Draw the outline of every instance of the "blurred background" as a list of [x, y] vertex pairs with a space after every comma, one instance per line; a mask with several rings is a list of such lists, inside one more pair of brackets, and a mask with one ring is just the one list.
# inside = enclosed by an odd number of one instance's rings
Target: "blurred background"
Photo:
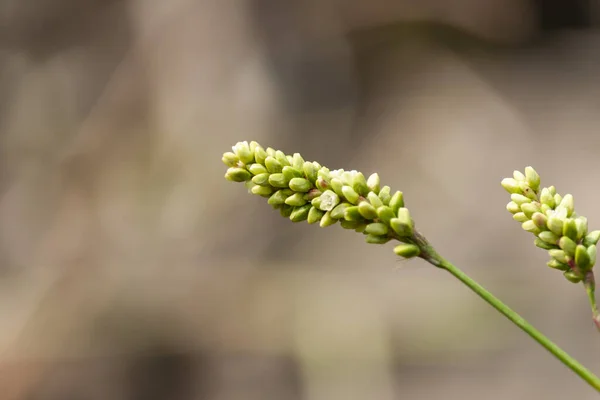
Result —
[[595, 372], [600, 372], [600, 337], [593, 326], [584, 291], [544, 265], [547, 257], [505, 212], [508, 197], [498, 183], [515, 170], [533, 164], [546, 184], [575, 195], [578, 212], [589, 217], [591, 227], [600, 227], [600, 162], [600, 0], [399, 0], [310, 0], [294, 2], [271, 0], [0, 0], [0, 399], [5, 400], [243, 400], [464, 399], [595, 399], [595, 393], [530, 339], [447, 274], [419, 260], [401, 263], [388, 246], [366, 246], [360, 234], [287, 222], [241, 186], [225, 182], [221, 155], [239, 140], [251, 140], [337, 168], [379, 172], [385, 184], [403, 191], [418, 227], [439, 250]]

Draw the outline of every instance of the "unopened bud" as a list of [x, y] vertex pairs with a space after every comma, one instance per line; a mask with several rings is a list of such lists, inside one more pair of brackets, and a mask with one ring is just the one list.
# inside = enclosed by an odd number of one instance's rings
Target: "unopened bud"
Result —
[[395, 254], [404, 258], [408, 259], [413, 258], [419, 255], [420, 254], [420, 250], [417, 245], [411, 244], [401, 244], [397, 246], [394, 249]]
[[530, 166], [529, 166], [525, 168], [525, 172], [526, 182], [528, 183], [532, 190], [536, 191], [539, 189], [540, 183], [540, 177], [538, 173]]
[[376, 173], [372, 173], [367, 180], [367, 187], [368, 187], [370, 191], [375, 192], [375, 194], [378, 194], [380, 190], [380, 178], [378, 174]]
[[290, 189], [296, 192], [307, 192], [311, 189], [311, 185], [309, 181], [303, 178], [294, 178], [289, 181], [289, 185]]
[[246, 169], [240, 168], [232, 167], [227, 170], [225, 177], [228, 180], [236, 182], [244, 182], [250, 180], [252, 176]]

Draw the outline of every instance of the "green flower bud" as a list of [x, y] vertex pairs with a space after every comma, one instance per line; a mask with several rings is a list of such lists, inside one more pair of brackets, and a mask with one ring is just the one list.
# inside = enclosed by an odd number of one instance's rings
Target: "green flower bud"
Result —
[[575, 222], [577, 230], [576, 242], [582, 239], [587, 233], [588, 225], [587, 218], [583, 217], [584, 216], [580, 216], [576, 218], [575, 217]]
[[359, 221], [350, 221], [343, 219], [341, 220], [340, 221], [340, 225], [345, 229], [349, 229], [356, 230], [361, 228], [365, 225], [363, 222]]
[[575, 255], [577, 245], [573, 240], [566, 236], [562, 236], [559, 240], [558, 244], [561, 249], [569, 256], [572, 257]]
[[273, 206], [274, 208], [279, 209], [280, 213], [280, 215], [286, 218], [290, 217], [291, 213], [292, 214], [294, 207], [283, 204], [279, 204], [281, 205], [277, 205]]
[[382, 223], [369, 223], [364, 231], [370, 234], [378, 236], [384, 236], [388, 234], [388, 226]]
[[367, 187], [367, 182], [364, 176], [361, 172], [359, 172], [354, 176], [354, 180], [352, 186], [355, 192], [364, 197], [370, 192], [368, 185]]
[[547, 205], [548, 206], [553, 209], [556, 205], [555, 201], [554, 200], [554, 195], [549, 192], [551, 191], [547, 188], [543, 188], [541, 192], [540, 198], [540, 202]]
[[281, 163], [278, 160], [271, 156], [267, 156], [264, 163], [266, 168], [267, 168], [268, 172], [273, 174], [275, 173], [279, 173], [282, 171], [283, 167]]
[[319, 176], [315, 182], [315, 186], [322, 191], [330, 189], [331, 187], [330, 183], [322, 177]]
[[367, 198], [371, 205], [377, 209], [377, 208], [382, 206], [384, 204], [383, 203], [379, 197], [378, 195], [373, 192], [369, 192], [367, 196]]
[[565, 252], [565, 251], [557, 249], [552, 249], [548, 251], [548, 252], [551, 257], [562, 263], [567, 264], [568, 264], [569, 260], [569, 258]]
[[549, 244], [556, 245], [557, 245], [560, 238], [560, 237], [553, 233], [554, 232], [547, 231], [543, 231], [538, 235], [539, 239]]
[[276, 150], [270, 147], [269, 147], [265, 150], [267, 155], [268, 156], [275, 158], [276, 152]]
[[563, 236], [569, 237], [569, 238], [573, 240], [577, 240], [577, 227], [574, 219], [569, 218], [564, 221], [563, 232]]
[[389, 203], [391, 200], [391, 193], [390, 195], [391, 190], [389, 186], [384, 186], [380, 191], [378, 195], [384, 205], [389, 205]]
[[376, 218], [377, 217], [377, 213], [376, 208], [366, 201], [361, 201], [358, 206], [358, 209], [363, 218], [367, 219], [368, 220], [372, 220]]
[[372, 173], [367, 180], [367, 187], [368, 187], [370, 191], [375, 192], [375, 194], [378, 194], [380, 190], [380, 178], [378, 174], [376, 173]]
[[263, 174], [268, 172], [266, 168], [263, 165], [255, 163], [248, 166], [248, 169], [251, 174], [256, 176], [257, 175]]
[[515, 193], [511, 195], [511, 200], [521, 206], [526, 203], [530, 203], [532, 200], [523, 195]]
[[238, 156], [241, 162], [245, 164], [249, 164], [253, 162], [254, 160], [254, 155], [250, 150], [250, 148], [248, 142], [244, 141], [245, 142], [238, 142], [233, 148], [234, 153]]
[[513, 173], [513, 176], [516, 181], [525, 181], [526, 179], [525, 175], [519, 171], [515, 170]]
[[[268, 173], [261, 173], [263, 174], [254, 175], [256, 176], [252, 177], [252, 182], [257, 185], [262, 186], [269, 186], [269, 180], [270, 174]], [[253, 164], [256, 165], [258, 164]]]
[[322, 199], [320, 195], [319, 197], [317, 197], [312, 200], [311, 201], [311, 205], [317, 208], [321, 209], [321, 205]]
[[354, 229], [356, 233], [357, 232], [360, 233], [364, 233], [364, 232], [366, 228], [366, 225], [363, 220], [362, 222], [358, 227]]
[[306, 204], [306, 205], [294, 208], [289, 218], [293, 222], [300, 222], [306, 220], [308, 217], [309, 212], [311, 207], [313, 207], [309, 204]]
[[574, 200], [572, 195], [570, 194], [566, 194], [560, 203], [560, 206], [566, 209], [567, 211], [567, 217], [571, 217], [574, 211]]
[[396, 218], [395, 214], [391, 208], [387, 206], [382, 206], [378, 208], [377, 209], [377, 213], [382, 222], [389, 225], [391, 219]]
[[537, 212], [533, 214], [531, 218], [535, 225], [542, 230], [546, 230], [547, 228], [547, 222], [548, 218], [543, 214], [539, 212]]
[[303, 168], [305, 161], [299, 153], [294, 153], [292, 157], [292, 167], [298, 170], [303, 170]]
[[304, 195], [301, 193], [296, 193], [286, 198], [285, 203], [286, 204], [288, 205], [297, 207], [305, 205], [308, 202], [304, 199]]
[[384, 236], [379, 236], [372, 234], [368, 234], [365, 238], [366, 242], [370, 244], [384, 244], [392, 240], [388, 237]]
[[336, 178], [332, 178], [330, 181], [330, 183], [331, 187], [336, 194], [341, 197], [345, 197], [344, 196], [342, 189], [344, 186], [341, 180]]
[[261, 146], [255, 141], [251, 141], [249, 144], [250, 153], [255, 154], [256, 148]]
[[582, 245], [577, 245], [575, 253], [575, 262], [578, 267], [582, 270], [587, 270], [591, 266], [590, 257], [589, 255], [586, 247]]
[[557, 207], [559, 206], [562, 201], [562, 196], [559, 194], [554, 194], [554, 200]]
[[557, 235], [562, 235], [564, 226], [564, 221], [554, 216], [550, 216], [548, 219], [547, 224], [548, 229]]
[[508, 203], [506, 208], [507, 208], [508, 211], [513, 214], [520, 212], [520, 206], [516, 203], [511, 201], [511, 202]]
[[536, 238], [534, 242], [537, 247], [541, 248], [546, 250], [557, 249], [557, 245], [550, 244], [539, 238]]
[[548, 189], [550, 193], [552, 196], [556, 195], [557, 191], [556, 193], [556, 188], [554, 186], [550, 186], [549, 188], [548, 186]]
[[320, 226], [324, 228], [325, 227], [335, 224], [338, 220], [331, 217], [331, 211], [327, 211], [323, 216], [320, 221]]
[[511, 194], [515, 193], [522, 194], [519, 184], [515, 179], [511, 178], [504, 178], [501, 182], [502, 187], [509, 193]]
[[359, 211], [359, 207], [357, 206], [351, 206], [346, 208], [345, 207], [344, 215], [344, 219], [348, 221], [359, 221], [363, 219], [362, 216]]
[[566, 279], [573, 283], [578, 283], [582, 281], [584, 277], [580, 272], [572, 271], [567, 271], [563, 274]]
[[271, 173], [268, 179], [269, 184], [274, 187], [279, 188], [284, 188], [288, 187], [288, 184], [289, 180], [285, 177], [283, 173]]
[[230, 181], [237, 182], [244, 182], [250, 180], [252, 176], [251, 175], [247, 170], [242, 168], [230, 167], [227, 171], [225, 175], [225, 178]]
[[271, 196], [273, 192], [273, 188], [269, 186], [261, 186], [257, 185], [251, 188], [251, 193], [258, 195], [262, 197], [269, 197]]
[[343, 185], [348, 186], [352, 186], [353, 184], [354, 178], [354, 174], [352, 173], [357, 171], [342, 171], [339, 179], [342, 181]]
[[324, 216], [325, 212], [324, 212], [313, 206], [312, 208], [311, 206], [307, 219], [308, 224], [313, 224], [322, 220], [320, 219]]
[[[406, 232], [406, 236], [412, 236], [413, 234], [414, 224], [412, 218], [408, 209], [404, 207], [398, 209], [396, 214], [400, 224], [401, 224], [405, 227], [401, 228]], [[393, 229], [393, 219], [390, 223]], [[399, 234], [401, 233], [394, 229], [394, 230]]]
[[283, 189], [285, 190], [279, 190], [272, 195], [268, 200], [268, 204], [273, 205], [280, 205], [285, 203], [286, 198], [290, 196], [291, 195], [290, 191]]
[[237, 167], [240, 161], [239, 157], [235, 154], [231, 152], [227, 152], [223, 154], [222, 161], [226, 166], [231, 167]]
[[304, 174], [309, 181], [313, 183], [315, 183], [318, 177], [318, 169], [313, 163], [309, 162], [304, 162], [303, 166], [303, 170]]
[[341, 203], [331, 210], [331, 217], [337, 219], [342, 219], [344, 218], [345, 210], [346, 208], [351, 207], [351, 205], [347, 203]]
[[254, 151], [254, 157], [257, 164], [264, 164], [267, 157], [267, 153], [266, 152], [261, 146], [257, 146]]
[[522, 223], [522, 229], [526, 230], [525, 231], [533, 233], [534, 235], [538, 235], [540, 233], [540, 229], [530, 220], [529, 220]]
[[590, 259], [590, 267], [592, 267], [595, 265], [597, 256], [597, 249], [596, 245], [593, 244], [587, 247], [587, 252]]
[[520, 181], [519, 186], [523, 195], [531, 199], [532, 200], [537, 201], [538, 199], [537, 193], [532, 189], [529, 186], [526, 182], [521, 182]]
[[397, 213], [399, 208], [404, 207], [404, 202], [403, 193], [400, 191], [396, 191], [396, 192], [391, 198], [389, 203], [389, 207], [396, 213]]
[[300, 192], [307, 192], [311, 189], [311, 185], [309, 181], [303, 178], [294, 178], [289, 181], [289, 186], [293, 191]]
[[538, 173], [530, 166], [529, 166], [525, 168], [525, 173], [526, 181], [531, 188], [532, 190], [536, 191], [539, 189], [540, 183], [540, 177]]
[[307, 201], [311, 201], [316, 198], [321, 196], [322, 193], [317, 189], [314, 188], [308, 191], [305, 197]]
[[555, 259], [551, 259], [547, 264], [550, 268], [556, 269], [562, 271], [567, 271], [571, 268], [568, 265], [560, 262]]
[[408, 237], [412, 236], [413, 232], [412, 226], [408, 224], [404, 223], [398, 218], [392, 218], [390, 221], [390, 225], [391, 227], [398, 236], [403, 237]]
[[321, 167], [323, 168], [318, 168], [318, 173], [317, 171], [318, 177], [322, 177], [324, 179], [328, 181], [331, 179], [331, 175], [330, 170], [326, 167]]
[[554, 210], [550, 208], [547, 204], [541, 204], [540, 210], [544, 215], [549, 216], [554, 212]]
[[521, 209], [524, 214], [528, 217], [531, 218], [531, 216], [535, 213], [540, 211], [539, 203], [525, 203], [521, 205]]
[[339, 196], [334, 192], [330, 190], [327, 190], [321, 194], [320, 199], [320, 203], [317, 207], [324, 211], [331, 211], [339, 204], [340, 200]]
[[294, 178], [301, 178], [304, 176], [302, 170], [298, 170], [293, 167], [289, 166], [285, 166], [282, 170], [283, 175], [285, 176], [288, 181], [289, 181]]
[[600, 230], [596, 230], [589, 233], [588, 233], [584, 239], [583, 243], [587, 248], [591, 245], [596, 245], [600, 239]]
[[283, 166], [290, 166], [291, 164], [286, 156], [282, 151], [276, 149], [274, 158]]
[[420, 251], [419, 247], [413, 244], [401, 244], [397, 246], [394, 249], [395, 254], [404, 258], [408, 259], [413, 258], [419, 255]]
[[357, 204], [359, 199], [359, 196], [353, 188], [349, 186], [343, 186], [341, 190], [342, 190], [343, 195], [348, 201], [349, 202], [353, 204]]
[[521, 212], [514, 214], [513, 217], [514, 220], [522, 223], [527, 221], [530, 219], [522, 212]]

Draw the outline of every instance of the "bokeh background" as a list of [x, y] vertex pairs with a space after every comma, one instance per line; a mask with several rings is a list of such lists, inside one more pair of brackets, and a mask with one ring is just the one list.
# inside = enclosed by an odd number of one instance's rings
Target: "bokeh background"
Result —
[[286, 1], [270, 0], [0, 0], [0, 399], [5, 400], [201, 400], [508, 399], [593, 399], [596, 394], [542, 349], [450, 276], [421, 261], [399, 262], [389, 247], [365, 246], [360, 234], [287, 222], [239, 185], [226, 182], [220, 156], [239, 140], [252, 140], [335, 167], [380, 173], [386, 184], [403, 191], [419, 229], [446, 255], [594, 371], [600, 372], [600, 337], [593, 326], [583, 289], [544, 266], [547, 258], [504, 210], [508, 197], [498, 183], [513, 171], [533, 164], [546, 184], [575, 195], [577, 211], [600, 227], [600, 29], [600, 1], [456, 0]]

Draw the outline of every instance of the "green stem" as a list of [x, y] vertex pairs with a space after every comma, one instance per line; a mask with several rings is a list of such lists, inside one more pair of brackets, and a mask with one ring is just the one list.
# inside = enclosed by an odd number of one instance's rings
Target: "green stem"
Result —
[[589, 303], [592, 310], [593, 320], [598, 330], [600, 330], [600, 315], [597, 306], [595, 296], [595, 280], [594, 276], [593, 271], [589, 271], [586, 276], [583, 282], [585, 288], [587, 293]]
[[446, 270], [463, 283], [484, 300], [516, 325], [552, 354], [560, 361], [574, 372], [600, 393], [600, 379], [594, 374], [549, 339], [508, 306], [463, 272], [457, 267], [442, 257], [425, 241], [423, 237], [417, 234], [418, 241], [423, 251], [421, 257], [430, 263], [438, 267]]

